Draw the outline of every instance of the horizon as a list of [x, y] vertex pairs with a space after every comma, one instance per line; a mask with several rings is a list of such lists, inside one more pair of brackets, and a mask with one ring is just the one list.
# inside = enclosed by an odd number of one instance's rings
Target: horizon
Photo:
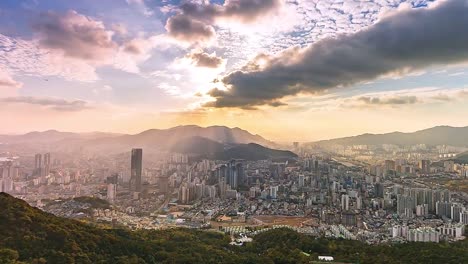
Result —
[[204, 127], [221, 124], [230, 127], [238, 127], [274, 141], [313, 141], [371, 133], [378, 134], [393, 131], [409, 132], [437, 126], [441, 124], [458, 127], [468, 125], [462, 113], [468, 113], [468, 19], [465, 15], [468, 7], [465, 0], [442, 0], [364, 2], [355, 0], [337, 3], [330, 1], [317, 2], [272, 0], [259, 2], [243, 0], [223, 1], [153, 1], [149, 0], [91, 1], [22, 0], [0, 2], [0, 118], [5, 125], [0, 130], [0, 134], [18, 134], [52, 128], [61, 131], [100, 131], [112, 133], [134, 133], [154, 128], [162, 129], [192, 124]]
[[180, 127], [195, 127], [202, 128], [221, 127], [231, 129], [239, 129], [247, 132], [255, 136], [259, 136], [266, 140], [278, 143], [282, 143], [286, 144], [292, 142], [307, 143], [330, 140], [342, 138], [354, 137], [364, 135], [379, 135], [395, 133], [403, 133], [408, 134], [415, 133], [420, 131], [432, 129], [441, 127], [456, 128], [467, 128], [468, 126], [461, 126], [439, 125], [431, 127], [424, 128], [416, 130], [406, 131], [389, 131], [380, 133], [376, 133], [368, 132], [340, 137], [327, 138], [301, 141], [297, 140], [281, 141], [283, 140], [276, 140], [266, 137], [261, 134], [255, 133], [243, 128], [239, 127], [232, 127], [221, 125], [201, 126], [194, 124], [190, 124], [186, 125], [180, 125], [172, 127], [164, 128], [151, 128], [140, 131], [136, 133], [113, 132], [109, 131], [65, 131], [54, 129], [50, 129], [39, 131], [29, 131], [24, 133], [12, 134], [4, 134], [0, 133], [0, 135], [9, 136], [16, 136], [25, 135], [31, 133], [41, 133], [50, 132], [69, 133], [86, 134], [99, 133], [105, 133], [119, 135], [137, 135], [147, 131], [154, 130], [168, 130]]

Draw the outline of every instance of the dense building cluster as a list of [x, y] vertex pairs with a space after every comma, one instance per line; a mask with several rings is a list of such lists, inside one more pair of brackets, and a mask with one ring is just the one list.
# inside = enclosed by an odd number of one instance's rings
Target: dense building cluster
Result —
[[[85, 217], [74, 212], [90, 207], [67, 199], [83, 196], [90, 196], [106, 200], [112, 205], [110, 209], [94, 208], [95, 212], [87, 216], [92, 219], [130, 227], [159, 229], [176, 226], [219, 229], [235, 233], [252, 234], [263, 228], [283, 226], [291, 227], [300, 232], [320, 236], [361, 240], [370, 243], [380, 243], [390, 241], [410, 241], [433, 242], [462, 239], [468, 220], [468, 195], [446, 183], [466, 179], [465, 165], [444, 159], [443, 148], [428, 149], [420, 146], [401, 149], [394, 146], [362, 146], [346, 147], [343, 153], [338, 152], [336, 147], [301, 146], [295, 143], [292, 147], [299, 154], [299, 158], [256, 160], [234, 159], [225, 161], [208, 159], [180, 153], [165, 153], [155, 156], [141, 148], [133, 149], [124, 155], [103, 157], [81, 153], [52, 153], [4, 157], [1, 161], [1, 190], [23, 198], [33, 204], [50, 210], [57, 214], [70, 217]], [[51, 201], [65, 201], [67, 210], [61, 213], [58, 206], [48, 206]], [[373, 158], [363, 157], [367, 152]]]

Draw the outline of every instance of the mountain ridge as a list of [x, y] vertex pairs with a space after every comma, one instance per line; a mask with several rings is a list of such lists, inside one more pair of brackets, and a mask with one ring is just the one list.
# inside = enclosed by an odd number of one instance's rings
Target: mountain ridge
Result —
[[468, 126], [462, 127], [444, 126], [437, 126], [420, 130], [413, 132], [399, 132], [397, 131], [388, 133], [378, 134], [365, 133], [360, 135], [312, 142], [311, 144], [322, 145], [379, 145], [383, 144], [406, 145], [415, 145], [419, 144], [434, 145], [468, 146]]
[[254, 143], [269, 147], [277, 147], [275, 143], [266, 139], [261, 136], [239, 128], [230, 128], [226, 126], [212, 126], [204, 127], [192, 125], [174, 127], [167, 129], [148, 129], [135, 134], [116, 134], [100, 132], [84, 133], [62, 132], [55, 130], [49, 130], [41, 132], [32, 132], [21, 135], [0, 135], [0, 143], [4, 143], [24, 147], [33, 151], [41, 151], [41, 149], [48, 149], [52, 151], [67, 151], [80, 149], [96, 153], [106, 153], [115, 154], [125, 152], [132, 148], [144, 148], [146, 152], [160, 152], [169, 151], [180, 142], [193, 137], [205, 138], [224, 145], [230, 145]]

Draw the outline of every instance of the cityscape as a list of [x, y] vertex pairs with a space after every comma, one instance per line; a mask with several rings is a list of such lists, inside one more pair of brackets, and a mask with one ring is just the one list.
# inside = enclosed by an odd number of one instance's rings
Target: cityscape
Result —
[[[191, 153], [164, 152], [148, 157], [144, 148], [136, 148], [114, 155], [102, 155], [87, 153], [85, 149], [74, 152], [21, 153], [21, 141], [10, 146], [18, 151], [3, 152], [1, 190], [25, 200], [32, 205], [57, 215], [135, 229], [161, 229], [181, 227], [221, 231], [238, 238], [241, 233], [247, 236], [268, 228], [287, 227], [309, 235], [358, 240], [371, 244], [414, 241], [423, 242], [457, 241], [465, 239], [465, 227], [468, 223], [468, 162], [459, 162], [456, 157], [467, 151], [468, 147], [422, 144], [403, 146], [389, 144], [373, 145], [351, 145], [347, 146], [317, 142], [307, 143], [291, 142], [283, 156], [265, 159], [240, 159], [235, 156], [227, 160], [207, 159], [203, 155]], [[73, 199], [85, 196], [105, 200], [109, 206], [104, 208]], [[185, 139], [186, 144], [197, 144]], [[243, 157], [244, 153], [238, 152], [238, 157]], [[230, 128], [222, 128], [233, 133]], [[7, 143], [3, 148], [11, 148]], [[211, 128], [200, 128], [205, 131]]]
[[468, 0], [104, 0], [100, 1], [10, 0], [0, 2], [0, 242], [0, 264], [58, 264], [243, 263], [468, 263]]

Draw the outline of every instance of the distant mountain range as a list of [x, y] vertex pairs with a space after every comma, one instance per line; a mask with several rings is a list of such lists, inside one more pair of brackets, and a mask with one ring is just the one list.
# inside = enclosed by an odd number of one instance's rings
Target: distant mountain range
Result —
[[391, 144], [403, 146], [422, 144], [433, 146], [438, 145], [447, 145], [465, 147], [463, 146], [468, 146], [468, 127], [437, 126], [432, 128], [422, 130], [411, 133], [394, 132], [383, 134], [365, 134], [351, 137], [347, 137], [313, 142], [313, 144], [322, 145], [332, 145], [336, 144], [341, 145], [372, 145]]
[[24, 148], [41, 151], [45, 149], [49, 151], [64, 151], [83, 150], [96, 153], [116, 154], [128, 151], [132, 148], [143, 148], [146, 153], [161, 152], [175, 152], [216, 159], [228, 159], [232, 158], [247, 159], [285, 158], [292, 158], [297, 157], [293, 152], [275, 150], [276, 144], [258, 135], [252, 134], [245, 130], [220, 126], [202, 127], [190, 125], [188, 126], [180, 126], [168, 129], [150, 129], [137, 134], [118, 134], [97, 132], [89, 133], [75, 133], [52, 130], [41, 132], [33, 132], [22, 135], [0, 135], [0, 142], [12, 147]]

